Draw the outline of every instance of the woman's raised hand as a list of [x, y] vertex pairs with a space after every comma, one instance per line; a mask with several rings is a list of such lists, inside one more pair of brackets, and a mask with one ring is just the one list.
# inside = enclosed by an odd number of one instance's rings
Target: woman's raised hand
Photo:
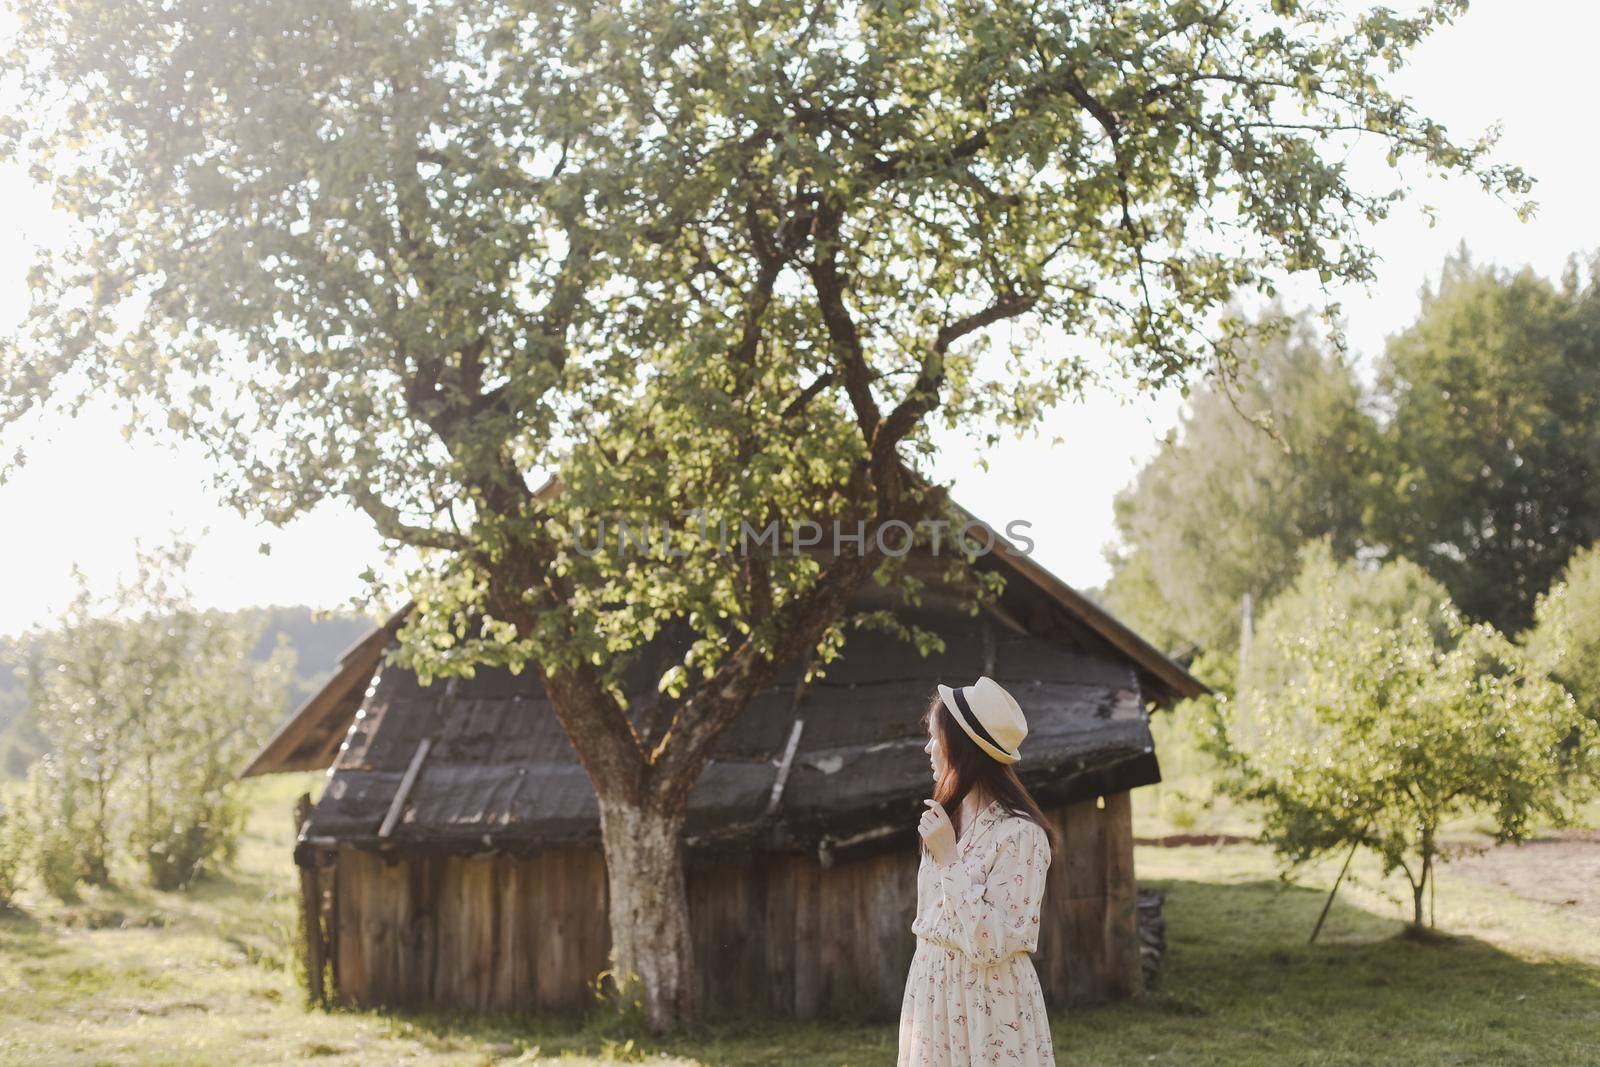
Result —
[[938, 801], [931, 799], [923, 801], [929, 808], [922, 814], [919, 824], [919, 832], [925, 841], [935, 863], [942, 865], [955, 858], [956, 846], [956, 839], [953, 827], [946, 811]]

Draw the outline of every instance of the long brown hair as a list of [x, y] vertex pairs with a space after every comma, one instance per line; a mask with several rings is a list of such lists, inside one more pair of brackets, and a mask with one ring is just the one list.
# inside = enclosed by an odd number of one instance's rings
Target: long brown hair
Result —
[[945, 809], [959, 838], [961, 831], [961, 805], [966, 796], [976, 789], [993, 800], [998, 800], [1008, 814], [1024, 818], [1036, 823], [1045, 831], [1053, 854], [1059, 851], [1059, 834], [1020, 780], [1013, 766], [996, 760], [979, 747], [958, 723], [936, 689], [921, 719], [925, 728], [932, 722], [947, 764], [947, 771], [936, 784], [933, 798]]

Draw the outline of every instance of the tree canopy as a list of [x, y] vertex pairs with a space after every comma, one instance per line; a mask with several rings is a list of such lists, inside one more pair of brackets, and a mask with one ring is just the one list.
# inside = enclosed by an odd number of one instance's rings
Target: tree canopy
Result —
[[1275, 699], [1303, 684], [1306, 661], [1294, 644], [1332, 618], [1345, 631], [1399, 630], [1413, 620], [1420, 620], [1436, 644], [1445, 648], [1450, 642], [1446, 608], [1450, 601], [1445, 587], [1414, 562], [1400, 557], [1375, 566], [1335, 552], [1330, 537], [1307, 542], [1296, 554], [1295, 567], [1286, 586], [1262, 607], [1249, 653], [1239, 665], [1236, 692], [1245, 716], [1256, 701]]
[[1116, 499], [1119, 542], [1109, 553], [1114, 572], [1104, 591], [1109, 605], [1176, 651], [1199, 649], [1230, 656], [1236, 648], [1242, 595], [1262, 604], [1284, 586], [1302, 541], [1327, 536], [1335, 555], [1409, 558], [1439, 579], [1466, 615], [1517, 634], [1532, 620], [1533, 605], [1576, 550], [1600, 538], [1600, 411], [1596, 402], [1600, 303], [1595, 266], [1573, 261], [1560, 281], [1473, 264], [1464, 250], [1445, 260], [1437, 287], [1425, 290], [1416, 321], [1390, 339], [1370, 388], [1363, 386], [1344, 357], [1302, 327], [1276, 341], [1259, 340], [1234, 375], [1214, 375], [1196, 395], [1161, 451]]
[[1417, 322], [1390, 340], [1380, 369], [1379, 387], [1394, 409], [1385, 431], [1390, 499], [1376, 506], [1373, 539], [1419, 562], [1444, 583], [1464, 612], [1513, 633], [1529, 625], [1535, 599], [1551, 585], [1575, 550], [1600, 540], [1600, 279], [1592, 268], [1586, 282], [1575, 261], [1558, 284], [1525, 269], [1515, 272], [1474, 265], [1464, 251], [1445, 262], [1437, 288], [1425, 291]]
[[1573, 694], [1581, 710], [1591, 718], [1600, 721], [1600, 543], [1575, 553], [1554, 585], [1536, 600], [1533, 625], [1524, 635], [1524, 644], [1535, 661]]
[[[37, 271], [32, 339], [5, 357], [5, 423], [50, 395], [69, 407], [109, 390], [214, 450], [232, 501], [281, 523], [332, 495], [357, 502], [396, 543], [439, 548], [425, 620], [481, 598], [490, 559], [556, 509], [531, 498], [529, 474], [562, 467], [571, 496], [564, 525], [604, 508], [664, 519], [686, 501], [732, 516], [796, 509], [842, 514], [841, 475], [864, 464], [885, 513], [898, 445], [927, 446], [922, 417], [933, 408], [982, 434], [1029, 421], [1083, 380], [1091, 364], [1035, 344], [1034, 326], [1092, 339], [1130, 381], [1161, 382], [1230, 350], [1207, 318], [1237, 288], [1302, 270], [1351, 281], [1373, 276], [1363, 226], [1385, 215], [1400, 190], [1356, 188], [1334, 152], [1369, 136], [1380, 151], [1478, 175], [1492, 191], [1526, 192], [1521, 171], [1489, 160], [1487, 142], [1460, 145], [1384, 85], [1387, 70], [1464, 4], [1430, 3], [1414, 16], [1321, 3], [1075, 4], [1047, 11], [1006, 4], [647, 3], [612, 12], [561, 3], [214, 4], [39, 0], [23, 3], [15, 50], [30, 105], [5, 132], [83, 225], [83, 243]], [[432, 643], [438, 661], [607, 654], [669, 602], [706, 618], [763, 614], [734, 592], [722, 564], [695, 559], [647, 569], [650, 591], [626, 596], [618, 617], [563, 590], [537, 635], [503, 628]], [[1004, 372], [984, 377], [978, 353], [989, 336], [1005, 350]], [[584, 586], [629, 586], [616, 564]], [[535, 558], [581, 567], [548, 541]], [[770, 587], [812, 581], [804, 565]], [[1015, 318], [1009, 336], [984, 330]]]

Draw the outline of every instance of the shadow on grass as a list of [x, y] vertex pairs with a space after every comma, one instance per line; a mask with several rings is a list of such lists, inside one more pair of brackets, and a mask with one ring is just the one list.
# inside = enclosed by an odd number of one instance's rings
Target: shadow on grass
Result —
[[897, 1033], [892, 1025], [813, 1020], [723, 1017], [707, 1019], [666, 1038], [652, 1038], [638, 1028], [616, 1025], [599, 1016], [535, 1016], [457, 1012], [392, 1011], [379, 1013], [350, 1012], [381, 1019], [388, 1033], [440, 1049], [492, 1048], [506, 1055], [530, 1052], [541, 1057], [578, 1056], [606, 1062], [642, 1060], [665, 1056], [710, 1067], [835, 1067], [840, 1064], [888, 1064], [895, 1060]]
[[277, 873], [225, 867], [218, 870], [205, 872], [185, 888], [173, 890], [157, 889], [136, 878], [124, 879], [112, 887], [96, 891], [93, 897], [86, 893], [85, 899], [102, 899], [109, 903], [119, 902], [129, 907], [156, 910], [194, 911], [208, 908], [224, 911], [247, 910], [272, 897], [287, 897], [286, 881]]
[[[1229, 881], [1240, 869], [1237, 856], [1167, 857], [1184, 877], [1144, 881], [1165, 889], [1169, 945], [1161, 984], [1140, 1000], [1086, 1009], [1052, 1009], [1058, 1065], [1098, 1065], [1435, 1064], [1600, 1064], [1600, 966], [1524, 960], [1476, 938], [1455, 936], [1420, 941], [1399, 936], [1405, 926], [1340, 899], [1317, 946], [1305, 944], [1324, 893], [1267, 879]], [[211, 1007], [204, 1027], [261, 1027], [259, 1000], [215, 996], [212, 960], [173, 973], [171, 990], [153, 984], [167, 973], [157, 962], [180, 933], [204, 956], [236, 929], [255, 929], [293, 911], [280, 895], [262, 906], [276, 885], [226, 875], [201, 887], [198, 905], [185, 908], [163, 893], [106, 894], [95, 907], [141, 915], [140, 902], [171, 905], [178, 921], [163, 929], [123, 927], [104, 933], [65, 928], [59, 908], [42, 906], [31, 914], [0, 913], [0, 986], [8, 964], [40, 989], [28, 1017], [38, 1026], [60, 1018], [65, 1040], [79, 1041], [85, 1017], [72, 1014], [111, 1003], [125, 1017], [124, 1003]], [[663, 1056], [708, 1067], [839, 1067], [894, 1063], [897, 1037], [895, 1024], [716, 1018], [668, 1039], [656, 1040], [599, 1018], [488, 1016], [446, 1011], [400, 1012], [337, 1011], [306, 1030], [306, 1050], [356, 1048], [381, 1063], [386, 1039], [403, 1038], [452, 1060], [501, 1059], [527, 1052], [616, 1062]]]
[[1317, 945], [1306, 940], [1326, 897], [1322, 891], [1267, 881], [1226, 884], [1169, 880], [1152, 883], [1168, 891], [1165, 908], [1169, 945], [1158, 987], [1136, 1001], [1056, 1016], [1055, 1032], [1063, 1063], [1459, 1063], [1600, 1063], [1600, 968], [1578, 962], [1524, 960], [1484, 941], [1440, 931], [1417, 937], [1403, 924], [1337, 901]]
[[35, 915], [48, 928], [88, 930], [223, 926], [251, 929], [268, 925], [294, 913], [291, 897], [282, 880], [267, 873], [226, 868], [203, 875], [183, 890], [158, 890], [138, 880], [137, 876], [125, 876], [106, 886], [79, 885], [74, 899], [67, 901], [41, 896]]
[[62, 950], [56, 933], [28, 912], [14, 906], [0, 909], [0, 954], [15, 958], [40, 959], [59, 954]]

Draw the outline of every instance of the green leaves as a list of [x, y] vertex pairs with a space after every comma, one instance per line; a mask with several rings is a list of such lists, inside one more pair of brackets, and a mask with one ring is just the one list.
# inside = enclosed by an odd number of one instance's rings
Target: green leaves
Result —
[[1525, 270], [1514, 273], [1473, 265], [1463, 250], [1444, 264], [1436, 291], [1426, 294], [1418, 321], [1390, 341], [1379, 374], [1379, 387], [1398, 401], [1383, 443], [1396, 469], [1394, 499], [1378, 510], [1374, 537], [1419, 560], [1443, 581], [1464, 611], [1513, 633], [1529, 623], [1535, 598], [1550, 586], [1574, 552], [1600, 539], [1600, 486], [1592, 475], [1600, 459], [1600, 334], [1600, 292], [1593, 283], [1560, 285]]
[[1368, 478], [1374, 465], [1378, 428], [1366, 409], [1358, 381], [1349, 362], [1321, 341], [1318, 322], [1308, 313], [1288, 319], [1271, 307], [1257, 319], [1228, 319], [1222, 325], [1233, 332], [1229, 346], [1240, 366], [1224, 368], [1190, 398], [1188, 409], [1172, 439], [1115, 500], [1116, 520], [1124, 547], [1105, 591], [1111, 608], [1169, 650], [1198, 647], [1227, 652], [1237, 648], [1242, 598], [1248, 593], [1258, 607], [1288, 585], [1301, 565], [1297, 555], [1305, 541], [1326, 536], [1336, 557], [1353, 555], [1361, 541]]
[[1556, 583], [1537, 599], [1534, 611], [1534, 623], [1523, 636], [1523, 643], [1529, 654], [1541, 668], [1559, 681], [1573, 694], [1581, 711], [1591, 719], [1600, 722], [1600, 546], [1591, 545], [1574, 554]]
[[1263, 621], [1260, 640], [1280, 667], [1267, 672], [1247, 663], [1236, 703], [1222, 705], [1212, 716], [1228, 771], [1227, 789], [1264, 806], [1264, 833], [1286, 860], [1297, 863], [1356, 842], [1380, 854], [1388, 871], [1402, 868], [1419, 893], [1437, 852], [1440, 828], [1451, 819], [1475, 813], [1491, 821], [1498, 840], [1522, 840], [1537, 822], [1564, 822], [1595, 793], [1600, 728], [1530, 657], [1487, 624], [1468, 625], [1449, 601], [1432, 594], [1433, 606], [1415, 602], [1416, 579], [1401, 561], [1373, 569], [1313, 555], [1283, 603], [1276, 602]]
[[[48, 399], [68, 404], [106, 391], [156, 407], [171, 433], [200, 441], [225, 470], [227, 502], [280, 524], [334, 496], [362, 509], [406, 562], [407, 582], [427, 606], [407, 625], [408, 655], [425, 678], [483, 663], [611, 663], [668, 619], [699, 621], [698, 672], [816, 584], [817, 561], [789, 556], [752, 569], [684, 520], [690, 506], [731, 522], [872, 515], [890, 453], [928, 452], [934, 411], [988, 443], [1005, 430], [1031, 430], [1094, 377], [1150, 388], [1232, 362], [1247, 339], [1217, 323], [1235, 288], [1306, 271], [1331, 284], [1372, 275], [1364, 228], [1390, 204], [1390, 190], [1357, 188], [1341, 164], [1352, 136], [1480, 178], [1488, 189], [1521, 195], [1525, 176], [1490, 161], [1487, 142], [1458, 146], [1389, 87], [1388, 71], [1455, 6], [1436, 3], [1409, 17], [1325, 1], [829, 6], [657, 0], [617, 8], [554, 2], [507, 10], [475, 0], [429, 4], [118, 0], [23, 0], [13, 54], [30, 115], [0, 129], [0, 146], [40, 167], [87, 241], [38, 271], [38, 298], [24, 338], [0, 351], [0, 427]], [[547, 525], [627, 518], [679, 534], [684, 556], [580, 555]], [[531, 494], [555, 470], [566, 488], [558, 505]]]
[[195, 546], [179, 541], [153, 550], [138, 550], [138, 574], [102, 602], [91, 596], [79, 572], [79, 590], [59, 628], [43, 630], [30, 643], [26, 679], [31, 713], [50, 745], [50, 754], [32, 771], [29, 820], [36, 843], [32, 862], [52, 892], [70, 897], [79, 878], [103, 884], [115, 877], [124, 856], [144, 867], [150, 883], [163, 890], [186, 887], [199, 873], [226, 860], [240, 831], [242, 813], [233, 796], [238, 772], [282, 714], [293, 672], [294, 652], [282, 642], [263, 663], [252, 656], [261, 632], [195, 609], [181, 580]]

